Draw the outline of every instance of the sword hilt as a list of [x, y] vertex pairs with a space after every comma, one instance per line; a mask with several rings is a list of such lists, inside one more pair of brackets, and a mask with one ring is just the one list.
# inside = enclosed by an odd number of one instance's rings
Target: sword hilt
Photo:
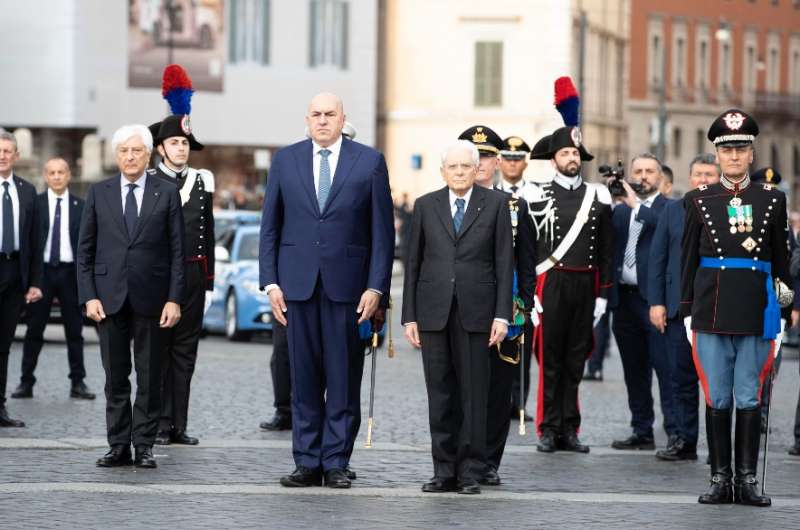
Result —
[[371, 448], [372, 446], [372, 442], [373, 422], [373, 418], [369, 416], [368, 420], [367, 433], [365, 445], [365, 448]]
[[519, 435], [523, 436], [526, 435], [526, 431], [524, 417], [524, 409], [520, 407], [519, 412]]

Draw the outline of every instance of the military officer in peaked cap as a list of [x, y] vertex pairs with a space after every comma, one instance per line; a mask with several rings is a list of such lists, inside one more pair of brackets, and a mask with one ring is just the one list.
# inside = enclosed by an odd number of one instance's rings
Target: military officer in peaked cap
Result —
[[149, 172], [177, 184], [181, 199], [184, 224], [185, 272], [186, 283], [185, 302], [181, 307], [182, 317], [176, 326], [170, 330], [162, 365], [162, 402], [159, 429], [155, 443], [162, 445], [175, 444], [197, 445], [198, 439], [187, 434], [188, 409], [191, 381], [195, 367], [205, 305], [205, 292], [213, 290], [214, 266], [214, 228], [213, 205], [214, 177], [210, 171], [203, 169], [194, 169], [188, 165], [190, 152], [202, 150], [204, 146], [194, 138], [189, 115], [176, 114], [150, 126], [156, 148], [161, 156], [161, 163]]
[[535, 143], [530, 159], [551, 160], [555, 175], [551, 183], [526, 187], [523, 196], [528, 203], [534, 222], [537, 238], [536, 296], [542, 307], [541, 321], [534, 333], [534, 351], [539, 361], [539, 376], [536, 425], [540, 440], [537, 450], [548, 453], [558, 450], [586, 453], [590, 448], [580, 443], [578, 436], [581, 419], [578, 403], [578, 387], [582, 377], [584, 362], [593, 349], [593, 328], [606, 311], [608, 290], [612, 276], [612, 252], [611, 197], [606, 186], [585, 182], [580, 175], [581, 162], [594, 159], [582, 143], [580, 128], [566, 125]]
[[[511, 221], [514, 250], [514, 264], [517, 288], [512, 295], [522, 304], [515, 304], [514, 314], [525, 323], [531, 320], [527, 314], [532, 306], [535, 287], [535, 235], [526, 204], [518, 195], [505, 191], [500, 184], [492, 186], [498, 162], [497, 156], [507, 146], [500, 136], [489, 127], [477, 125], [465, 130], [458, 139], [472, 142], [479, 149], [480, 165], [474, 184], [487, 188], [494, 188], [497, 192], [506, 195]], [[501, 479], [498, 473], [510, 426], [509, 410], [512, 406], [512, 393], [514, 378], [517, 373], [521, 352], [518, 346], [528, 340], [518, 335], [512, 339], [507, 339], [490, 350], [490, 374], [487, 416], [487, 433], [486, 437], [487, 459], [486, 473], [480, 483], [489, 486], [501, 485]], [[519, 331], [524, 332], [524, 324]]]
[[[769, 183], [753, 183], [747, 172], [754, 154], [753, 143], [760, 130], [752, 117], [739, 109], [730, 109], [715, 119], [708, 132], [708, 139], [716, 146], [716, 158], [723, 174], [719, 183], [700, 187], [685, 195], [686, 220], [682, 250], [683, 257], [681, 310], [692, 333], [695, 364], [706, 399], [706, 421], [711, 470], [711, 485], [707, 492], [699, 497], [699, 503], [714, 504], [736, 503], [757, 506], [770, 506], [770, 498], [759, 493], [756, 475], [759, 450], [761, 405], [759, 391], [772, 367], [776, 342], [781, 333], [781, 308], [792, 304], [788, 257], [788, 226], [785, 194]], [[732, 408], [736, 407], [734, 467], [731, 471], [731, 436]]]

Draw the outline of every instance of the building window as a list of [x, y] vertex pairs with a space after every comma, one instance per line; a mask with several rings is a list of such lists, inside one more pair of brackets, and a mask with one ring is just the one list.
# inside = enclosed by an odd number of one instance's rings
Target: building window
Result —
[[682, 131], [680, 127], [674, 127], [672, 133], [672, 138], [673, 156], [680, 159], [682, 150]]
[[708, 88], [708, 40], [702, 40], [699, 42], [698, 53], [698, 61], [697, 84], [704, 94]]
[[800, 94], [800, 50], [795, 49], [792, 54], [792, 58], [790, 66], [790, 92], [795, 95]]
[[346, 0], [310, 0], [310, 44], [309, 65], [313, 67], [329, 65], [344, 69], [348, 69], [349, 4]]
[[660, 37], [659, 35], [653, 35], [651, 42], [652, 42], [651, 50], [652, 56], [651, 55], [652, 75], [652, 81], [654, 85], [659, 85], [661, 81], [661, 76], [663, 69], [661, 61], [662, 61], [662, 55]]
[[720, 88], [725, 92], [729, 92], [731, 88], [731, 76], [732, 72], [731, 63], [731, 45], [727, 42], [722, 42], [720, 48]]
[[500, 106], [502, 102], [503, 53], [503, 42], [475, 42], [475, 81], [474, 96], [475, 106]]
[[771, 47], [769, 51], [768, 61], [767, 90], [771, 92], [778, 92], [780, 89], [780, 55], [777, 47]]
[[253, 63], [263, 65], [269, 64], [270, 20], [270, 0], [229, 0], [230, 9], [229, 24], [229, 60], [231, 64], [244, 63]]
[[796, 176], [800, 176], [800, 147], [796, 143], [793, 148], [793, 174]]
[[780, 172], [779, 148], [777, 144], [773, 143], [770, 150], [771, 158], [770, 165], [775, 171]]
[[756, 88], [757, 71], [756, 54], [755, 46], [753, 44], [749, 44], [746, 49], [744, 76], [744, 86], [745, 92], [754, 92]]
[[706, 133], [704, 129], [696, 129], [696, 148], [695, 150], [696, 154], [703, 154], [706, 150]]

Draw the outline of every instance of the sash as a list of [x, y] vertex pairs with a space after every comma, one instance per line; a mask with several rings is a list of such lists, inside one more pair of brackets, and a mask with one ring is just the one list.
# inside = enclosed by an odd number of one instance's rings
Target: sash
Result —
[[189, 200], [198, 175], [202, 178], [205, 191], [212, 193], [214, 192], [214, 179], [213, 175], [210, 171], [203, 169], [197, 170], [190, 167], [187, 172], [187, 176], [179, 192], [181, 199], [181, 206], [185, 205]]
[[575, 220], [562, 241], [556, 248], [551, 255], [541, 262], [536, 267], [536, 274], [540, 275], [548, 271], [557, 263], [561, 260], [575, 242], [588, 219], [590, 209], [596, 194], [596, 187], [586, 182], [586, 192], [576, 216]]

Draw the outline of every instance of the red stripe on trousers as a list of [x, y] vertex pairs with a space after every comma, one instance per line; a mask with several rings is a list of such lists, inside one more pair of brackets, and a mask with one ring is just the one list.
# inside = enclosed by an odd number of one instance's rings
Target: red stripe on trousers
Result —
[[759, 384], [757, 394], [759, 405], [761, 405], [761, 401], [762, 391], [764, 383], [772, 368], [774, 361], [775, 340], [771, 340], [770, 343], [770, 349], [769, 353], [768, 358], [765, 362], [759, 375]]
[[710, 400], [708, 380], [698, 356], [697, 351], [697, 341], [696, 332], [692, 331], [692, 355], [696, 371], [704, 393], [706, 404], [710, 409], [712, 407], [711, 398]]
[[[539, 370], [537, 398], [536, 425], [536, 432], [538, 436], [542, 436], [541, 428], [541, 424], [543, 420], [544, 409], [543, 400], [544, 386], [543, 349], [543, 338], [544, 312], [539, 315], [540, 322], [534, 331], [534, 343], [537, 349], [537, 356], [539, 364]], [[537, 277], [536, 294], [540, 302], [543, 303], [543, 289], [548, 273], [546, 272]]]

